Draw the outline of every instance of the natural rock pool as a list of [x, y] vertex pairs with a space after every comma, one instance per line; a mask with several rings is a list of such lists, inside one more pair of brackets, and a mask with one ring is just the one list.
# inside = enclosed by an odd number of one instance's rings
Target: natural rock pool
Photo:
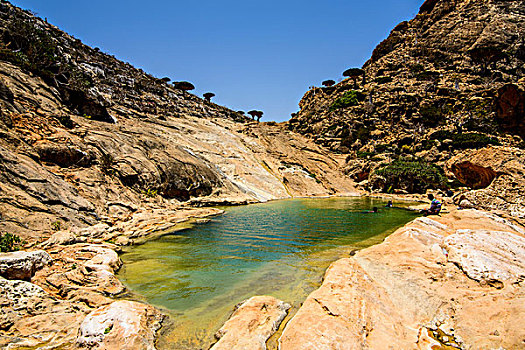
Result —
[[[292, 304], [294, 312], [307, 295], [320, 285], [325, 270], [331, 262], [348, 255], [353, 249], [361, 249], [380, 242], [389, 234], [415, 217], [414, 213], [403, 209], [385, 208], [386, 201], [367, 197], [302, 199], [284, 200], [246, 206], [225, 208], [225, 214], [214, 218], [208, 223], [151, 241], [143, 245], [132, 247], [120, 257], [125, 263], [118, 276], [138, 297], [169, 312], [174, 322], [160, 339], [159, 348], [174, 349], [207, 349], [213, 340], [213, 335], [227, 319], [236, 304], [254, 295], [270, 295]], [[375, 206], [379, 208], [379, 213], [364, 213]]]

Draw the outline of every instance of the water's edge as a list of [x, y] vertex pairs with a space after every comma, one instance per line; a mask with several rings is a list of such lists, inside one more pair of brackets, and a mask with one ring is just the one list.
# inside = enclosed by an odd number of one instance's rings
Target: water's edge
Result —
[[[170, 316], [164, 323], [162, 328], [159, 332], [159, 336], [157, 340], [157, 345], [161, 348], [168, 343], [162, 344], [163, 340], [177, 322], [177, 314], [174, 314], [172, 310], [149, 302], [146, 297], [128, 288], [128, 292], [121, 298], [136, 300], [148, 304], [153, 305], [166, 314]], [[208, 218], [216, 216], [218, 214], [210, 214], [205, 218], [191, 219], [181, 223], [167, 231], [157, 233], [131, 246], [124, 248], [119, 254], [121, 255], [133, 250], [137, 244], [141, 245], [151, 241], [157, 240], [165, 236], [176, 234], [184, 230], [192, 228], [199, 224], [206, 224]], [[400, 225], [389, 229], [373, 237], [364, 240], [351, 246], [340, 246], [336, 248], [340, 256], [331, 261], [332, 263], [342, 257], [347, 256], [353, 251], [381, 243], [385, 238], [397, 229], [403, 225]], [[277, 349], [278, 339], [287, 323], [295, 314], [301, 305], [305, 298], [298, 304], [293, 305], [288, 314], [281, 324], [277, 331], [267, 342], [268, 349]], [[222, 317], [225, 322], [230, 317], [234, 310], [234, 305], [232, 304], [227, 313]], [[311, 289], [307, 295], [319, 287], [322, 282], [322, 277]], [[392, 197], [367, 197], [381, 200], [390, 199]], [[403, 206], [407, 206], [415, 201], [411, 200], [406, 202]], [[252, 205], [260, 205], [260, 203], [252, 204], [245, 205], [248, 207]], [[396, 199], [397, 203], [402, 203], [402, 199]], [[337, 197], [340, 198], [357, 198], [355, 197]], [[327, 268], [321, 273], [323, 277]], [[359, 198], [364, 198], [368, 196], [360, 196]], [[312, 199], [320, 199], [315, 197]], [[122, 268], [126, 268], [125, 264]], [[275, 200], [274, 202], [281, 200]]]

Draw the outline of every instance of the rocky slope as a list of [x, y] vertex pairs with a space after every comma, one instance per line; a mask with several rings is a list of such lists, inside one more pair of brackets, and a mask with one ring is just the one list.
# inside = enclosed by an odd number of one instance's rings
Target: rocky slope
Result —
[[175, 209], [182, 204], [244, 203], [296, 196], [356, 193], [350, 180], [343, 179], [340, 170], [341, 157], [332, 154], [303, 137], [275, 124], [258, 124], [233, 111], [201, 99], [99, 51], [91, 48], [42, 20], [3, 1], [0, 5], [0, 189], [0, 230], [17, 233], [27, 240], [47, 238], [53, 231], [92, 225], [102, 221], [110, 224], [132, 216], [139, 210], [161, 208]]
[[442, 166], [459, 151], [493, 145], [523, 148], [525, 135], [525, 82], [523, 78], [525, 59], [525, 10], [521, 1], [507, 1], [427, 0], [415, 18], [397, 25], [386, 39], [378, 45], [356, 79], [349, 78], [333, 86], [312, 89], [306, 93], [300, 103], [300, 109], [289, 122], [290, 129], [303, 133], [336, 152], [348, 155], [346, 171], [355, 181], [362, 182], [362, 188], [383, 191], [423, 192], [428, 188], [444, 188], [447, 180], [439, 175], [440, 169], [429, 167], [429, 174], [420, 185], [410, 168], [419, 166], [414, 163], [397, 164], [397, 170], [410, 174], [405, 180], [396, 175], [396, 169], [386, 167], [394, 161], [401, 159]]

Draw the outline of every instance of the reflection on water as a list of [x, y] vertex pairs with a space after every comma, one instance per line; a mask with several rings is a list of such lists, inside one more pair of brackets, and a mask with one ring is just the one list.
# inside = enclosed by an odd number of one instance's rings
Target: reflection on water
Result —
[[[213, 334], [227, 318], [234, 305], [253, 295], [272, 295], [297, 307], [309, 293], [319, 286], [324, 271], [332, 261], [347, 255], [351, 250], [368, 246], [379, 242], [390, 232], [414, 218], [414, 213], [398, 209], [384, 208], [385, 202], [380, 199], [360, 198], [301, 199], [286, 200], [240, 207], [227, 208], [225, 214], [203, 225], [135, 247], [121, 256], [125, 264], [118, 277], [133, 291], [141, 295], [150, 303], [169, 310], [174, 316], [173, 332], [167, 332], [161, 340], [158, 348], [175, 349], [190, 349], [207, 348], [213, 339]], [[379, 213], [363, 213], [374, 206], [380, 207]]]

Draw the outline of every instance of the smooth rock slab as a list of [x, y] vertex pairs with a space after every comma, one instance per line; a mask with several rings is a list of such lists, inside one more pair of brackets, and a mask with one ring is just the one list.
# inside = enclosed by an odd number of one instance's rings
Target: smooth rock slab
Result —
[[497, 287], [502, 287], [503, 282], [508, 281], [512, 283], [522, 281], [525, 276], [525, 238], [508, 232], [480, 230], [464, 230], [460, 230], [444, 239], [444, 247], [448, 252], [448, 261], [457, 264], [467, 276], [477, 281], [484, 281], [490, 284], [497, 282]]
[[151, 350], [155, 349], [155, 341], [156, 333], [160, 328], [164, 317], [159, 311], [152, 307], [144, 304], [130, 301], [117, 301], [95, 310], [86, 317], [80, 326], [79, 335], [76, 342], [77, 346], [81, 348], [100, 349], [136, 350], [143, 349]]
[[410, 349], [411, 345], [406, 339], [406, 334], [403, 324], [403, 318], [387, 296], [386, 291], [374, 282], [353, 258], [345, 258], [334, 262], [326, 272], [322, 286], [307, 298], [295, 316], [288, 322], [279, 341], [281, 350], [291, 350], [315, 349], [320, 350], [347, 349]]
[[439, 348], [476, 349], [522, 349], [525, 335], [525, 291], [523, 286], [525, 238], [520, 232], [522, 228], [475, 210], [454, 211], [441, 217], [417, 219], [391, 234], [383, 243], [363, 249], [352, 257], [335, 261], [326, 272], [322, 286], [307, 298], [295, 316], [289, 321], [280, 338], [280, 350], [311, 349], [321, 350], [350, 349], [435, 349]]
[[36, 271], [41, 268], [50, 263], [53, 260], [47, 252], [40, 250], [38, 251], [33, 251], [29, 252], [21, 251], [0, 254], [0, 276], [1, 276], [7, 279], [16, 280], [30, 280]]
[[235, 349], [252, 350], [266, 350], [266, 340], [273, 335], [286, 315], [290, 305], [270, 296], [255, 296], [246, 301], [234, 312], [230, 318], [219, 331], [215, 336], [220, 340], [210, 350], [230, 350]]

